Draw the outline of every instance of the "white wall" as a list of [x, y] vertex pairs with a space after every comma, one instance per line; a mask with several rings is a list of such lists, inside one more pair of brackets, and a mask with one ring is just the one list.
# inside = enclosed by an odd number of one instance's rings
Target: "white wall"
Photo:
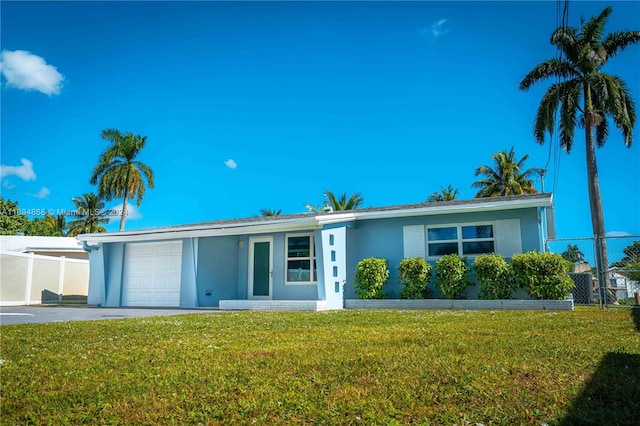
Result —
[[0, 254], [0, 306], [39, 304], [45, 301], [62, 301], [63, 296], [86, 296], [88, 292], [89, 272], [89, 261], [62, 257], [44, 256], [3, 251]]

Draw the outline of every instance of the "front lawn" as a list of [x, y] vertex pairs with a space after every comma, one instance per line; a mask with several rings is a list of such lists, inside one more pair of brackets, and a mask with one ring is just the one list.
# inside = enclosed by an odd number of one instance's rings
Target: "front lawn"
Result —
[[588, 424], [631, 424], [640, 417], [640, 333], [629, 309], [605, 311], [579, 308], [573, 312], [463, 311], [347, 311], [316, 313], [251, 312], [215, 312], [171, 317], [1, 326], [0, 424], [264, 424], [301, 423], [328, 424], [398, 424], [417, 423], [441, 425]]

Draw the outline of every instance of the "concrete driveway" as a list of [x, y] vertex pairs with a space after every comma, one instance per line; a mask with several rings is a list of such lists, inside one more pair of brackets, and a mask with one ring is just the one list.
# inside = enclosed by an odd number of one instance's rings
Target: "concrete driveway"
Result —
[[71, 321], [101, 320], [112, 319], [149, 317], [201, 313], [208, 312], [222, 312], [216, 309], [199, 309], [145, 308], [106, 308], [84, 305], [80, 306], [58, 305], [50, 306], [30, 306], [0, 307], [0, 325], [22, 324], [29, 323], [41, 323]]

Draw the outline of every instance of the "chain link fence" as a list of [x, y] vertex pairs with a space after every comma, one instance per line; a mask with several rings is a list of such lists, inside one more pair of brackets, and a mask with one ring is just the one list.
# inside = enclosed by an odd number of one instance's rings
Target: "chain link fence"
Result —
[[599, 263], [596, 257], [601, 256], [599, 248], [599, 242], [596, 237], [555, 239], [547, 241], [547, 250], [562, 255], [574, 264], [574, 270], [570, 275], [576, 285], [572, 292], [574, 303], [588, 305], [598, 304], [599, 306], [612, 307], [634, 306], [640, 303], [640, 236], [621, 235], [605, 237], [606, 250], [608, 259], [606, 268], [599, 270], [598, 265], [606, 263], [601, 259]]

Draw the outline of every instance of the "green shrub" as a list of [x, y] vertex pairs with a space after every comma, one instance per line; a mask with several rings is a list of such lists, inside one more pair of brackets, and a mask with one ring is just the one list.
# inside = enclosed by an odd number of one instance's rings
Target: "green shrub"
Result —
[[513, 255], [511, 263], [511, 267], [513, 271], [515, 281], [518, 286], [524, 288], [532, 298], [541, 299], [564, 299], [569, 295], [568, 290], [574, 287], [574, 283], [568, 275], [573, 265], [559, 254], [555, 253], [550, 253], [528, 252], [528, 253]]
[[473, 266], [480, 290], [479, 299], [509, 299], [516, 286], [512, 276], [511, 269], [503, 257], [497, 254], [484, 254], [474, 258]]
[[386, 296], [382, 288], [389, 278], [389, 272], [386, 259], [376, 258], [367, 258], [358, 262], [355, 274], [355, 286], [357, 294], [360, 299], [382, 299]]
[[400, 277], [399, 282], [404, 287], [400, 293], [400, 298], [405, 299], [424, 299], [431, 296], [431, 292], [428, 287], [432, 277], [430, 272], [431, 266], [421, 257], [415, 257], [411, 258], [406, 258], [401, 261], [398, 267]]
[[441, 257], [436, 263], [435, 268], [435, 273], [437, 280], [436, 284], [440, 290], [443, 298], [450, 299], [459, 298], [464, 290], [473, 283], [469, 278], [470, 269], [465, 258], [463, 258], [456, 254], [450, 254]]

